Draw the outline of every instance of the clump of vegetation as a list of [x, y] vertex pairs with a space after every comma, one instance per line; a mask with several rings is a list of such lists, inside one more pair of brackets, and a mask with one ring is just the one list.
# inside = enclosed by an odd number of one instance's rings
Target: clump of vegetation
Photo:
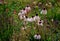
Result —
[[[33, 23], [27, 22], [29, 23], [25, 26], [23, 26], [28, 28], [25, 30], [21, 30], [22, 26], [24, 25], [23, 21], [18, 18], [18, 13], [22, 8], [26, 7], [27, 4], [30, 4], [31, 7], [32, 2], [35, 2], [31, 0], [30, 1], [26, 0], [27, 1], [23, 0], [25, 1], [19, 0], [9, 0], [7, 1], [5, 0], [4, 4], [0, 4], [0, 9], [1, 7], [0, 12], [0, 41], [13, 41], [14, 40], [19, 41], [17, 40], [24, 41], [35, 41], [34, 36], [37, 32], [38, 33], [41, 35], [41, 41], [58, 41], [59, 40], [60, 41], [59, 38], [60, 40], [60, 4], [59, 6], [60, 2], [59, 4], [58, 0], [49, 0], [49, 2], [51, 2], [52, 7], [51, 8], [47, 8], [48, 12], [47, 16], [46, 14], [47, 17], [46, 18], [48, 21], [49, 23], [46, 24], [46, 22], [43, 27], [36, 25], [34, 21]], [[40, 15], [40, 9], [36, 3], [36, 5], [32, 5], [32, 10], [29, 15], [30, 18], [31, 16], [36, 14], [37, 12], [39, 16], [43, 19], [45, 19], [45, 18], [41, 13]], [[39, 0], [35, 3], [40, 2], [44, 4], [42, 4], [45, 8], [45, 5], [47, 1], [48, 0]], [[51, 22], [51, 19], [54, 19], [54, 22]], [[46, 26], [48, 24], [51, 26]], [[36, 1], [37, 0], [35, 0], [35, 1]], [[42, 7], [41, 8], [42, 10]], [[33, 10], [33, 8], [34, 8], [34, 9]]]

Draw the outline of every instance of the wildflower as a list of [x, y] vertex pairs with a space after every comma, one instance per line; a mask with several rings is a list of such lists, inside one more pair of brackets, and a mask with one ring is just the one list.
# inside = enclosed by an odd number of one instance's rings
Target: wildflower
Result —
[[41, 12], [41, 14], [47, 14], [47, 12], [46, 8], [43, 8]]
[[34, 16], [35, 21], [41, 20], [40, 19], [40, 18], [37, 13], [35, 17]]
[[26, 6], [25, 11], [26, 9], [27, 13], [31, 11], [31, 7], [30, 6]]
[[38, 21], [38, 25], [43, 26], [43, 20], [39, 20], [41, 21]]
[[34, 37], [34, 39], [39, 39], [37, 40], [41, 39], [41, 36], [39, 34], [35, 34]]

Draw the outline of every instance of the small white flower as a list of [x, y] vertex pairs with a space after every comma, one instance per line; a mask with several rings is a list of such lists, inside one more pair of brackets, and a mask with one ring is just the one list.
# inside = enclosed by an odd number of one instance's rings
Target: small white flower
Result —
[[41, 19], [40, 18], [39, 16], [35, 16], [34, 18], [35, 22], [37, 19], [37, 21]]
[[21, 19], [25, 19], [25, 16], [21, 15], [18, 17]]
[[24, 15], [28, 12], [25, 10], [24, 10], [19, 11], [23, 14], [21, 15]]
[[31, 22], [35, 21], [32, 19], [34, 18], [25, 18], [24, 21]]
[[29, 6], [24, 9], [28, 12], [31, 10], [31, 6], [30, 8]]
[[25, 15], [27, 13], [26, 10], [23, 10], [22, 13], [23, 14]]
[[26, 11], [25, 10], [21, 10], [18, 14], [18, 15], [20, 19], [24, 19], [25, 17]]
[[37, 34], [33, 36], [35, 37], [33, 38], [37, 39], [41, 39], [41, 36], [38, 34]]
[[47, 14], [47, 10], [45, 10], [47, 9], [43, 10], [42, 9], [41, 14]]
[[38, 25], [43, 26], [43, 20], [39, 20], [41, 21], [38, 21]]

